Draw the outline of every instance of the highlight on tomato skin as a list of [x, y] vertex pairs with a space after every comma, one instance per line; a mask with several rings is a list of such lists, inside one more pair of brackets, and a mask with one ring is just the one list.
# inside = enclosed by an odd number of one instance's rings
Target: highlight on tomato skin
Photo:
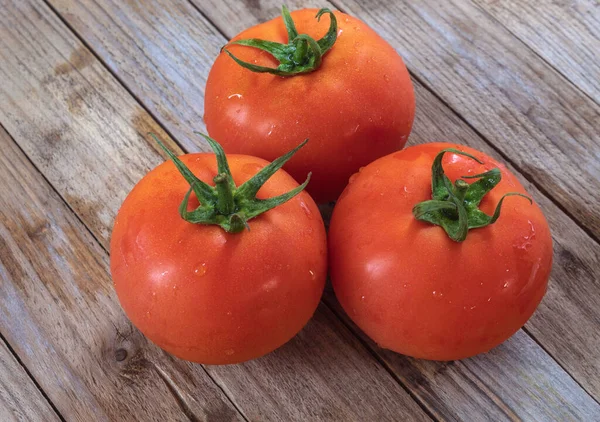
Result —
[[180, 358], [204, 364], [225, 364], [238, 363], [263, 356], [286, 343], [302, 329], [316, 310], [325, 284], [327, 253], [324, 225], [315, 202], [303, 189], [308, 181], [301, 185], [279, 167], [306, 142], [272, 163], [252, 156], [225, 154], [214, 140], [206, 138], [217, 154], [199, 153], [175, 156], [167, 150], [171, 160], [159, 165], [140, 180], [126, 198], [116, 218], [111, 240], [111, 273], [120, 303], [133, 324], [153, 343]]
[[317, 203], [335, 201], [346, 185], [349, 177], [361, 167], [380, 157], [403, 148], [411, 131], [415, 110], [415, 100], [413, 86], [405, 64], [394, 48], [361, 20], [343, 13], [326, 9], [302, 9], [288, 13], [284, 7], [284, 15], [289, 17], [287, 28], [282, 17], [251, 27], [234, 37], [223, 49], [213, 64], [207, 80], [204, 117], [209, 134], [221, 142], [226, 152], [246, 154], [272, 160], [292, 148], [298, 139], [309, 138], [311, 142], [283, 167], [299, 182], [311, 171], [314, 179], [307, 189]]
[[329, 230], [329, 259], [331, 280], [338, 300], [350, 318], [370, 337], [382, 347], [413, 357], [434, 360], [452, 360], [465, 358], [486, 352], [506, 340], [522, 327], [535, 311], [546, 291], [552, 264], [552, 240], [548, 224], [541, 210], [512, 173], [503, 165], [482, 153], [466, 146], [446, 143], [431, 143], [414, 146], [375, 161], [353, 176], [334, 209]]

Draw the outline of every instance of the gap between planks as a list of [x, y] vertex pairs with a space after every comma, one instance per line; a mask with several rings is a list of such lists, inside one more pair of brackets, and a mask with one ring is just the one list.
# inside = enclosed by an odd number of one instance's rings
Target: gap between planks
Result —
[[[537, 51], [527, 42], [487, 9], [485, 8], [478, 2], [471, 0], [473, 5], [478, 8], [481, 12], [485, 14], [492, 20], [507, 31], [525, 47], [556, 72], [561, 75], [564, 79], [566, 81], [582, 94], [588, 97], [593, 102], [600, 105], [600, 102], [595, 99], [586, 91], [573, 81], [568, 75]], [[593, 236], [589, 235], [598, 242], [600, 241]], [[329, 0], [334, 1], [336, 0]]]
[[[21, 369], [22, 368], [25, 373], [57, 416], [62, 422], [66, 422], [66, 421], [53, 402], [48, 396], [44, 390], [33, 376], [9, 343], [0, 331], [0, 348], [3, 344], [11, 355], [16, 361]], [[0, 128], [3, 129], [3, 128], [0, 122]], [[10, 138], [14, 143], [14, 139]]]

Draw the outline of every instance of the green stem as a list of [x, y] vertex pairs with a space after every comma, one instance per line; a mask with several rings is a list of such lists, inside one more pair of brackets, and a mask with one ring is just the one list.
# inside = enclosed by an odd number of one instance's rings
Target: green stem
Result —
[[532, 203], [530, 198], [520, 193], [507, 193], [500, 199], [492, 216], [487, 215], [479, 209], [479, 205], [484, 196], [496, 186], [501, 181], [501, 173], [499, 169], [495, 168], [484, 173], [463, 178], [479, 179], [471, 184], [461, 179], [457, 179], [453, 185], [445, 174], [441, 163], [445, 153], [455, 153], [472, 159], [483, 165], [480, 160], [470, 154], [449, 147], [439, 152], [432, 164], [432, 199], [416, 204], [413, 209], [413, 215], [418, 220], [441, 226], [452, 240], [459, 242], [465, 241], [469, 229], [485, 227], [494, 223], [499, 217], [503, 201], [506, 197], [517, 195], [525, 198]]
[[[218, 225], [230, 233], [238, 233], [249, 228], [248, 221], [290, 200], [304, 189], [310, 179], [310, 173], [303, 184], [281, 195], [266, 199], [257, 199], [256, 195], [265, 182], [284, 165], [308, 140], [304, 141], [290, 152], [268, 164], [250, 179], [239, 187], [235, 185], [225, 153], [220, 145], [214, 139], [200, 133], [209, 144], [215, 153], [219, 173], [213, 179], [215, 187], [210, 186], [196, 177], [182, 161], [170, 151], [166, 147], [154, 134], [150, 134], [167, 154], [178, 170], [189, 184], [190, 188], [184, 196], [181, 204], [178, 209], [182, 218], [190, 223]], [[195, 210], [187, 211], [191, 192], [195, 193], [200, 204]]]
[[296, 43], [295, 50], [293, 56], [293, 60], [296, 65], [302, 65], [307, 58], [308, 43], [309, 42], [303, 39], [299, 39]]
[[217, 204], [217, 210], [223, 215], [229, 215], [233, 213], [235, 209], [235, 205], [234, 200], [233, 193], [226, 173], [221, 173], [214, 177], [213, 181], [214, 181], [216, 188], [218, 197]]
[[241, 66], [254, 72], [261, 73], [268, 73], [280, 76], [291, 76], [313, 72], [320, 67], [324, 55], [330, 50], [337, 40], [337, 20], [334, 13], [326, 8], [320, 9], [315, 18], [319, 21], [322, 15], [327, 13], [330, 17], [330, 26], [325, 36], [318, 41], [305, 34], [298, 34], [294, 23], [287, 7], [283, 6], [282, 11], [283, 21], [288, 34], [288, 44], [283, 44], [271, 41], [256, 39], [243, 39], [230, 42], [228, 45], [239, 45], [256, 48], [271, 54], [280, 64], [275, 68], [266, 67], [243, 61], [234, 55], [224, 46], [222, 50]]

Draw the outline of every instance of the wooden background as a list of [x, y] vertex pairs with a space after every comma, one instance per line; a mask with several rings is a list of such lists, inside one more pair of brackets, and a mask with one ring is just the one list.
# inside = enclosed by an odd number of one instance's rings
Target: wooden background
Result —
[[280, 14], [278, 0], [0, 0], [0, 420], [312, 421], [457, 420], [600, 420], [600, 61], [600, 4], [594, 0], [377, 0], [287, 1], [289, 8], [329, 6], [360, 17], [390, 42], [404, 58], [415, 84], [418, 112], [409, 144], [443, 140], [467, 144], [508, 163], [546, 213], [553, 233], [555, 263], [548, 293], [533, 318], [509, 341], [487, 354], [472, 359], [446, 363], [415, 360], [377, 348], [346, 317], [329, 290], [311, 322], [293, 341], [264, 358], [236, 366], [202, 366], [175, 359], [148, 342], [126, 319], [116, 299], [109, 273], [108, 243], [113, 219], [128, 190], [151, 168], [166, 159], [144, 135], [153, 130], [176, 151], [208, 150], [191, 131], [203, 129], [203, 93], [208, 71], [222, 44], [242, 29]]

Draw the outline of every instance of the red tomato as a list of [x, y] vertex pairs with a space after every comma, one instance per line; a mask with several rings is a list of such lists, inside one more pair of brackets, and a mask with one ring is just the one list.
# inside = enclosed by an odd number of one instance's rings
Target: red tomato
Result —
[[[509, 192], [526, 193], [522, 185], [503, 165], [473, 149], [453, 144], [433, 143], [412, 147], [374, 161], [353, 177], [335, 207], [329, 231], [330, 271], [336, 296], [351, 319], [368, 335], [383, 347], [413, 357], [437, 360], [451, 360], [469, 357], [493, 348], [511, 336], [530, 318], [545, 293], [552, 263], [552, 243], [549, 227], [539, 207], [520, 197], [506, 198], [498, 221], [485, 227], [470, 229], [464, 241], [458, 242], [451, 239], [442, 227], [416, 219], [412, 212], [415, 205], [432, 199], [432, 163], [442, 149], [455, 148], [478, 157], [483, 164], [464, 156], [448, 152], [443, 157], [443, 167], [450, 180], [479, 174], [494, 168], [500, 168], [501, 181], [483, 199], [480, 205], [482, 211], [491, 215], [503, 195]], [[453, 224], [458, 216], [456, 207], [448, 206], [449, 210], [441, 211], [443, 217]], [[427, 202], [437, 206], [443, 201]]]
[[[237, 363], [264, 355], [288, 341], [305, 325], [314, 312], [320, 300], [326, 275], [326, 242], [324, 226], [319, 211], [311, 197], [305, 192], [249, 221], [249, 229], [238, 233], [228, 233], [217, 225], [193, 224], [179, 217], [178, 208], [190, 186], [171, 162], [165, 162], [147, 174], [128, 195], [117, 215], [111, 241], [111, 270], [118, 297], [128, 317], [149, 339], [165, 350], [181, 358], [207, 364]], [[228, 155], [229, 165], [236, 186], [244, 183], [268, 163], [262, 159], [243, 155]], [[202, 181], [212, 181], [217, 174], [217, 166], [214, 154], [199, 153], [180, 156], [181, 161]], [[263, 199], [282, 194], [299, 186], [290, 175], [279, 169], [261, 188], [256, 197]], [[187, 209], [198, 207], [199, 201], [192, 195]]]
[[[209, 74], [206, 89], [204, 117], [209, 134], [221, 142], [226, 152], [249, 154], [271, 160], [294, 147], [301, 139], [310, 138], [310, 144], [295, 156], [284, 168], [298, 180], [303, 180], [309, 171], [313, 172], [313, 182], [306, 188], [317, 202], [334, 200], [342, 192], [350, 175], [377, 158], [403, 148], [411, 130], [415, 108], [413, 88], [407, 69], [397, 52], [362, 21], [340, 12], [334, 12], [337, 22], [337, 39], [329, 51], [323, 55], [320, 67], [310, 73], [286, 77], [265, 73], [256, 73], [241, 66], [224, 52], [218, 56]], [[247, 29], [232, 40], [255, 38], [288, 44], [288, 33], [281, 17]], [[318, 9], [304, 9], [290, 13], [299, 33], [318, 39], [327, 33], [326, 17], [319, 22], [315, 17]], [[267, 52], [247, 46], [229, 44], [226, 49], [238, 58], [251, 64], [275, 68], [279, 62]]]

